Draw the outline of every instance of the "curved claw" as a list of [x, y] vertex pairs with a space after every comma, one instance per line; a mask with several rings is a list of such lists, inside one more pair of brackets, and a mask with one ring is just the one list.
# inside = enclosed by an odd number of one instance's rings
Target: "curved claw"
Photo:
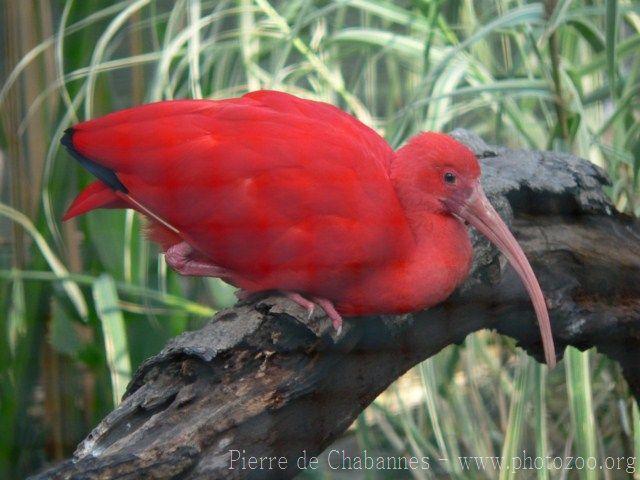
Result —
[[310, 319], [312, 317], [315, 310], [315, 304], [305, 298], [301, 295], [295, 292], [284, 292], [285, 296], [299, 305], [306, 309], [308, 313], [307, 319]]
[[285, 296], [304, 308], [308, 311], [308, 315], [307, 319], [310, 319], [314, 313], [316, 304], [320, 306], [331, 320], [334, 328], [339, 336], [342, 331], [343, 320], [341, 315], [336, 310], [332, 302], [326, 299], [315, 297], [313, 297], [313, 301], [308, 300], [298, 293], [294, 292], [283, 292]]
[[343, 321], [342, 317], [337, 311], [334, 306], [332, 302], [326, 299], [318, 298], [314, 298], [314, 301], [320, 306], [321, 306], [327, 315], [332, 321], [332, 324], [335, 329], [338, 336], [340, 335], [342, 331]]

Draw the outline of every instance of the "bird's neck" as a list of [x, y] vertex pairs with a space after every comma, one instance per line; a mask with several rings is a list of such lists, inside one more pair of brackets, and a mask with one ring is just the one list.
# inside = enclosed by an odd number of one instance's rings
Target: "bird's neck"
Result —
[[407, 215], [416, 240], [415, 248], [412, 254], [411, 266], [407, 271], [408, 281], [415, 286], [416, 293], [424, 299], [426, 307], [443, 301], [466, 278], [470, 269], [472, 257], [472, 248], [466, 227], [460, 220], [448, 214], [428, 212], [414, 212]]
[[471, 264], [472, 250], [466, 227], [461, 221], [445, 211], [441, 201], [422, 188], [420, 182], [416, 181], [419, 177], [419, 169], [414, 168], [413, 158], [407, 152], [400, 150], [391, 165], [390, 178], [413, 238], [412, 247], [405, 251], [406, 255], [397, 270], [397, 274], [388, 276], [396, 282], [397, 286], [387, 285], [389, 291], [400, 298], [405, 295], [407, 303], [419, 307], [430, 306], [444, 300], [467, 275]]
[[417, 248], [427, 239], [431, 237], [434, 223], [439, 223], [450, 224], [449, 220], [455, 221], [455, 219], [443, 211], [441, 203], [432, 196], [420, 191], [412, 181], [404, 176], [404, 173], [397, 174], [392, 165], [391, 179], [395, 192], [403, 211], [414, 239]]
[[404, 286], [405, 290], [414, 292], [416, 303], [420, 298], [425, 303], [421, 306], [431, 306], [443, 300], [466, 278], [471, 264], [472, 250], [466, 226], [460, 220], [443, 210], [441, 203], [423, 192], [413, 191], [410, 183], [406, 182], [393, 183], [413, 238], [413, 248], [408, 253], [408, 264], [402, 272], [402, 279], [399, 283]]

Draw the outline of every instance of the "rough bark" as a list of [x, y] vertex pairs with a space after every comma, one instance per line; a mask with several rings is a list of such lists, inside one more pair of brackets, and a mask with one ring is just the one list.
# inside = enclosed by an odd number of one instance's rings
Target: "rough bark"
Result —
[[[329, 321], [320, 314], [307, 322], [304, 310], [288, 301], [275, 296], [220, 312], [202, 329], [180, 335], [138, 369], [120, 406], [110, 414], [80, 444], [73, 458], [34, 478], [101, 479], [122, 478], [192, 479], [258, 477], [286, 478], [297, 474], [297, 460], [303, 450], [314, 456], [336, 439], [374, 398], [407, 369], [479, 329], [492, 328], [517, 340], [518, 344], [538, 360], [543, 359], [539, 334], [530, 302], [517, 276], [488, 242], [473, 233], [476, 254], [471, 277], [446, 303], [427, 311], [400, 317], [382, 316], [347, 320], [342, 336], [336, 338]], [[509, 223], [533, 265], [547, 297], [558, 351], [570, 344], [581, 349], [594, 347], [619, 362], [636, 399], [640, 398], [640, 320], [640, 223], [613, 210], [602, 189], [608, 183], [601, 171], [588, 162], [569, 155], [493, 148], [467, 132], [459, 131], [453, 133], [470, 146], [482, 160], [484, 188], [492, 202]], [[245, 450], [247, 455], [287, 457], [288, 469], [253, 472], [228, 469], [231, 449]]]

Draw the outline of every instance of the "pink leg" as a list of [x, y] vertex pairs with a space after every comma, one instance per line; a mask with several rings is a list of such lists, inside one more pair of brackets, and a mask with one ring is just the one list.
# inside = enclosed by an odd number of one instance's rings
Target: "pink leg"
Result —
[[341, 334], [343, 321], [341, 315], [336, 310], [332, 302], [326, 299], [315, 297], [313, 297], [313, 302], [305, 298], [301, 295], [295, 292], [282, 292], [286, 297], [299, 304], [309, 312], [308, 319], [313, 315], [316, 303], [324, 310], [328, 317], [332, 320], [332, 324], [339, 336]]
[[170, 267], [181, 275], [192, 276], [219, 277], [223, 277], [226, 273], [225, 269], [219, 267], [213, 264], [197, 260], [194, 260], [189, 257], [195, 253], [193, 248], [186, 242], [182, 242], [169, 248], [165, 253], [165, 260]]
[[305, 298], [301, 295], [295, 292], [288, 292], [286, 291], [282, 293], [288, 298], [293, 301], [307, 310], [308, 314], [308, 319], [312, 318], [315, 308], [315, 304]]
[[[312, 298], [313, 302], [307, 299], [297, 292], [287, 291], [279, 291], [282, 295], [296, 303], [308, 311], [308, 319], [312, 318], [315, 308], [317, 303], [325, 312], [328, 317], [332, 320], [332, 324], [339, 336], [341, 334], [343, 321], [342, 317], [335, 308], [332, 302], [326, 299], [315, 297]], [[238, 290], [235, 295], [239, 300], [244, 301], [250, 300], [254, 296], [258, 296], [262, 292], [251, 292], [243, 290]]]
[[342, 316], [337, 312], [332, 302], [326, 299], [314, 297], [313, 300], [324, 310], [327, 315], [332, 321], [333, 326], [337, 332], [337, 336], [341, 334], [343, 322]]

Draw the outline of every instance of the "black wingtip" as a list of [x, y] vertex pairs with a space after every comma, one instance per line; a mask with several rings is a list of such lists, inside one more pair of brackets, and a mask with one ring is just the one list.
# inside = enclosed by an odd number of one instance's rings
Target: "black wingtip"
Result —
[[77, 161], [88, 171], [101, 181], [114, 190], [128, 193], [128, 189], [121, 183], [114, 171], [95, 162], [79, 153], [73, 144], [74, 127], [70, 127], [64, 131], [64, 134], [61, 138], [60, 142]]
[[73, 127], [70, 127], [65, 130], [60, 142], [63, 146], [70, 150], [73, 150], [73, 144], [72, 139], [74, 130]]

